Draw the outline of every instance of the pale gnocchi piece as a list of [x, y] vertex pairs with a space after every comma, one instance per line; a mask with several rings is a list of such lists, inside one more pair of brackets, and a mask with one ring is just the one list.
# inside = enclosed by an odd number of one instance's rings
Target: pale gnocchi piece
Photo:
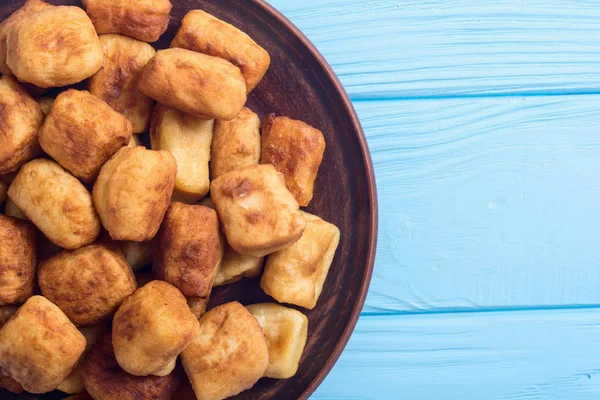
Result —
[[182, 20], [180, 29], [172, 42], [171, 47], [183, 48], [226, 59], [240, 69], [245, 78], [248, 92], [252, 91], [262, 79], [270, 65], [270, 54], [245, 33], [232, 25], [213, 16], [201, 10], [191, 10]]
[[198, 321], [188, 307], [185, 297], [173, 286], [166, 282], [156, 280], [146, 284], [125, 300], [115, 315], [112, 324], [112, 340], [116, 359], [121, 368], [132, 375], [141, 376], [153, 375], [160, 376], [169, 375], [174, 369], [178, 355], [183, 351], [198, 332]]
[[79, 82], [95, 74], [102, 67], [103, 57], [102, 48], [98, 36], [90, 19], [81, 8], [73, 6], [56, 6], [28, 15], [9, 30], [7, 38], [7, 56], [6, 63], [16, 77], [21, 81], [33, 84], [41, 88], [58, 87], [65, 86]]
[[134, 272], [139, 270], [152, 263], [153, 246], [150, 241], [139, 242], [129, 241], [119, 242], [121, 250], [124, 254], [128, 264]]
[[5, 76], [8, 75], [12, 75], [12, 71], [8, 67], [6, 63], [6, 45], [7, 47], [6, 39], [11, 28], [17, 24], [23, 19], [32, 14], [51, 7], [51, 5], [41, 0], [27, 0], [24, 5], [0, 23], [0, 73]]
[[228, 121], [216, 121], [214, 131], [211, 148], [210, 176], [211, 174], [211, 181], [226, 173], [245, 166], [259, 164], [261, 152], [260, 120], [256, 114], [247, 108], [245, 106], [235, 119]]
[[36, 259], [36, 233], [34, 228], [31, 223], [3, 215], [0, 215], [0, 306], [11, 304], [24, 302], [33, 295], [35, 277]]
[[221, 264], [223, 253], [223, 240], [220, 230], [218, 217], [214, 210], [200, 205], [189, 205], [173, 201], [169, 207], [154, 241], [153, 271], [157, 279], [163, 280], [172, 284], [186, 296], [209, 298], [215, 276]]
[[264, 262], [264, 257], [257, 257], [249, 255], [243, 255], [238, 253], [226, 244], [222, 263], [217, 272], [214, 282], [214, 286], [222, 286], [237, 282], [243, 278], [252, 278], [261, 274]]
[[95, 344], [101, 335], [106, 329], [106, 324], [102, 323], [79, 328], [79, 330], [86, 340], [86, 348], [80, 358], [77, 366], [65, 380], [59, 385], [57, 389], [68, 394], [77, 394], [85, 392], [85, 388], [82, 373], [83, 364], [86, 355], [94, 344]]
[[277, 117], [273, 114], [266, 116], [263, 124], [262, 147], [262, 156], [261, 163], [273, 165], [277, 170], [284, 174], [287, 187], [301, 206], [306, 206], [312, 201], [314, 184], [325, 150], [325, 141], [322, 132], [301, 121], [295, 120], [285, 117]]
[[86, 91], [81, 91], [70, 89], [59, 94], [53, 104], [51, 112], [47, 117], [38, 134], [38, 140], [43, 150], [66, 169], [85, 183], [93, 183], [103, 165], [122, 147], [127, 145], [132, 135], [132, 127], [130, 122], [122, 115], [114, 110], [105, 102]]
[[150, 43], [157, 41], [161, 35], [165, 32], [168, 26], [169, 18], [172, 5], [169, 0], [83, 0], [82, 2], [96, 29], [99, 34], [117, 33], [132, 37]]
[[39, 105], [13, 77], [3, 76], [0, 80], [0, 119], [2, 123], [0, 127], [0, 175], [9, 174], [17, 170], [25, 163], [41, 153], [37, 138], [37, 133], [44, 120], [44, 115]]
[[172, 48], [158, 51], [155, 57], [151, 59], [143, 70], [139, 85], [140, 91], [164, 105], [204, 119], [232, 120], [237, 116], [246, 102], [246, 84], [240, 69], [223, 59], [179, 48]]
[[38, 282], [43, 295], [59, 307], [76, 326], [84, 326], [98, 323], [108, 318], [116, 311], [123, 301], [135, 291], [137, 286], [133, 273], [123, 256], [118, 252], [103, 244], [96, 243], [71, 251], [64, 250], [41, 262], [38, 267]]
[[23, 166], [9, 188], [8, 195], [16, 205], [42, 232], [51, 241], [57, 245], [66, 249], [75, 249], [93, 242], [98, 237], [100, 230], [100, 221], [92, 204], [91, 196], [87, 189], [74, 177], [55, 162], [45, 159], [36, 159]]
[[272, 303], [263, 303], [246, 306], [247, 308], [258, 321], [265, 335], [269, 351], [269, 364], [263, 376], [278, 379], [288, 379], [295, 375], [298, 369], [300, 359], [303, 353], [307, 339], [308, 329], [308, 319], [304, 314], [296, 310]]
[[287, 303], [297, 305], [309, 309], [314, 308], [320, 295], [330, 267], [340, 240], [340, 231], [336, 226], [308, 213], [302, 212], [306, 223], [306, 229], [300, 239], [292, 245], [268, 256], [261, 280], [261, 288], [269, 295], [281, 303]]
[[211, 198], [214, 203], [229, 244], [237, 253], [260, 257], [289, 246], [300, 238], [305, 228], [305, 221], [299, 211], [298, 203], [286, 187], [283, 175], [270, 165], [252, 165], [225, 174], [211, 182]]
[[85, 349], [86, 341], [84, 337], [57, 306], [41, 296], [32, 296], [5, 325], [0, 331], [0, 368], [12, 378], [23, 386], [26, 391], [33, 393], [45, 393], [54, 390], [61, 384], [74, 368]]
[[269, 363], [269, 356], [265, 337], [258, 322], [247, 309], [237, 302], [230, 302], [217, 307], [204, 314], [199, 321], [199, 332], [181, 354], [182, 363], [198, 400], [218, 400], [233, 396], [252, 387], [263, 375]]
[[88, 81], [88, 88], [91, 94], [103, 100], [115, 110], [122, 114], [131, 122], [134, 135], [147, 131], [154, 101], [141, 93], [138, 89], [138, 84], [142, 69], [156, 53], [153, 47], [147, 43], [128, 37], [114, 34], [100, 35], [100, 41], [103, 47], [104, 55], [103, 67]]
[[103, 225], [113, 240], [128, 241], [147, 241], [154, 237], [160, 225], [170, 201], [173, 190], [177, 168], [176, 161], [169, 152], [148, 150], [141, 146], [135, 147], [123, 147], [102, 167], [92, 193], [95, 207], [99, 214]]
[[158, 104], [153, 111], [150, 136], [152, 149], [168, 151], [173, 155], [177, 163], [178, 168], [173, 196], [173, 200], [189, 203], [193, 203], [205, 197], [209, 190], [210, 183], [209, 176], [209, 163], [211, 155], [211, 143], [213, 136], [214, 121], [201, 119]]

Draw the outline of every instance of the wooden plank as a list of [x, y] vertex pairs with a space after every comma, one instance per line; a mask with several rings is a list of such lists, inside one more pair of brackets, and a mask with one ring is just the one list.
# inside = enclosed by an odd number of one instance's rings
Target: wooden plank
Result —
[[600, 169], [599, 96], [512, 97], [366, 102], [357, 104], [357, 110], [366, 131], [375, 165], [380, 203], [380, 234], [375, 272], [364, 313], [422, 312], [479, 309], [568, 307], [600, 303], [600, 291], [596, 288], [600, 278], [600, 206]]
[[600, 93], [600, 2], [593, 0], [531, 0], [527, 1], [501, 0], [480, 1], [462, 0], [401, 1], [395, 0], [363, 1], [359, 0], [269, 0], [272, 4], [283, 12], [313, 41], [331, 64], [353, 99], [466, 96], [513, 94], [526, 94]]
[[441, 314], [391, 317], [385, 316], [362, 317], [350, 342], [337, 365], [314, 395], [313, 400], [370, 399], [455, 399], [518, 400], [561, 399], [596, 400], [600, 391], [600, 371], [597, 356], [600, 352], [600, 310], [596, 309], [579, 310]]

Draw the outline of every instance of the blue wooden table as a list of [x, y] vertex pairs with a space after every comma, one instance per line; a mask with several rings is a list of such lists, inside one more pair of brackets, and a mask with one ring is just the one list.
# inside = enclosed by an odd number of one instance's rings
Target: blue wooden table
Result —
[[300, 0], [271, 0], [272, 4], [299, 26], [330, 62], [351, 96], [365, 129], [375, 165], [380, 203], [380, 232], [376, 267], [367, 302], [353, 337], [335, 368], [315, 394], [313, 399], [600, 399], [600, 168], [600, 1], [596, 0]]

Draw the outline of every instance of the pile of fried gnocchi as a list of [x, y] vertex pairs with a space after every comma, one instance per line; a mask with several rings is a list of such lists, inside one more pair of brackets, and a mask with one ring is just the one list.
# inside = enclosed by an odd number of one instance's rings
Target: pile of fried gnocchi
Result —
[[[246, 105], [247, 95], [259, 84], [270, 64], [270, 55], [241, 30], [199, 9], [187, 13], [169, 49], [155, 51], [151, 45], [166, 31], [172, 6], [169, 0], [83, 0], [83, 7], [50, 5], [40, 0], [30, 0], [0, 24], [0, 206], [6, 203], [0, 219], [0, 386], [13, 392], [46, 393], [57, 389], [73, 396], [68, 399], [124, 400], [155, 399], [221, 400], [251, 388], [261, 377], [285, 379], [296, 374], [307, 338], [308, 321], [303, 312], [271, 302], [246, 306], [234, 301], [205, 311], [213, 288], [262, 274], [259, 286], [276, 301], [310, 309], [315, 308], [341, 236], [336, 226], [298, 208], [309, 204], [325, 148], [323, 133], [303, 122], [271, 114], [262, 121]], [[88, 90], [64, 89], [55, 98], [41, 97], [49, 90], [86, 81]], [[150, 131], [151, 150], [141, 145], [140, 137]], [[143, 270], [152, 263], [152, 274]]]

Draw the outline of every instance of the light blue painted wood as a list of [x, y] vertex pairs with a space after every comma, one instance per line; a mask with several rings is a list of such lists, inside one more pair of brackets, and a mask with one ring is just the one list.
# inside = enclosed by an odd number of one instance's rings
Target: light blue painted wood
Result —
[[580, 93], [600, 93], [600, 2], [595, 0], [371, 0], [271, 0], [272, 4], [282, 11], [307, 34], [332, 65], [353, 99], [514, 94]]

